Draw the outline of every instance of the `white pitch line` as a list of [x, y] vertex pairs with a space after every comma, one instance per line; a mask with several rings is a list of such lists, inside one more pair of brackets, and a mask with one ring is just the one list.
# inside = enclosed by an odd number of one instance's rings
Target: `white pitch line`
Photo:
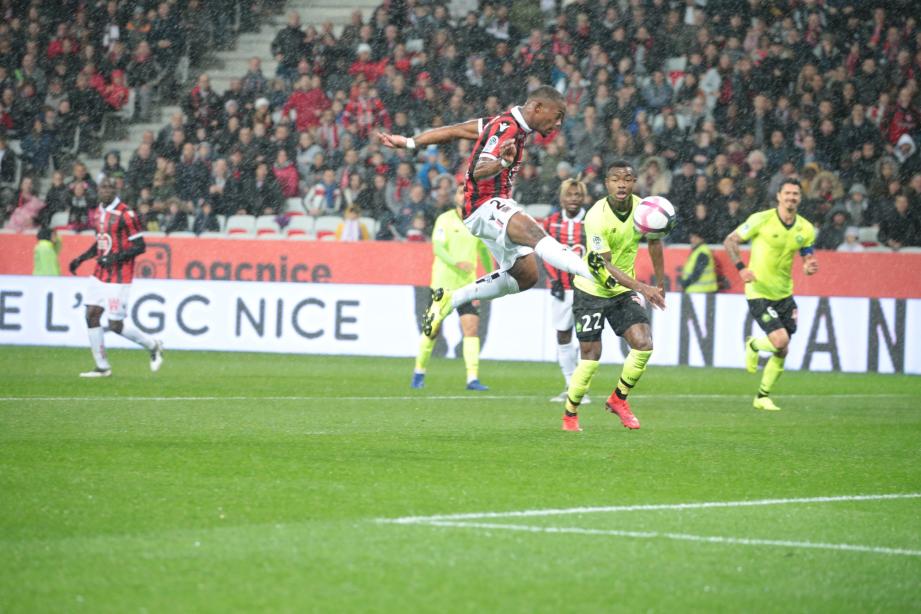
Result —
[[[0, 397], [0, 402], [23, 402], [27, 401], [60, 402], [82, 401], [89, 402], [160, 401], [328, 401], [330, 396], [103, 396], [18, 396], [14, 397]], [[546, 399], [546, 395], [483, 395], [473, 393], [461, 395], [443, 395], [431, 396], [421, 395], [371, 396], [352, 396], [336, 397], [336, 401], [383, 401], [387, 400], [404, 401], [420, 400], [427, 401], [454, 400], [525, 400]], [[908, 394], [887, 394], [796, 394], [782, 395], [781, 398], [797, 399], [818, 398], [847, 398], [851, 399], [868, 398], [876, 399], [887, 398], [903, 398], [913, 396]], [[752, 394], [653, 394], [642, 398], [651, 401], [662, 399], [727, 399], [750, 398]]]
[[439, 521], [425, 522], [426, 526], [491, 530], [507, 530], [540, 533], [594, 535], [652, 539], [665, 539], [683, 541], [737, 545], [766, 546], [856, 552], [891, 555], [921, 557], [921, 550], [917, 550], [848, 544], [834, 544], [817, 542], [728, 537], [720, 536], [707, 536], [677, 533], [648, 532], [592, 529], [573, 527], [546, 527], [523, 525], [508, 525], [504, 524]]
[[717, 508], [730, 508], [764, 506], [799, 504], [907, 499], [921, 498], [921, 493], [896, 493], [888, 494], [834, 496], [803, 498], [785, 498], [755, 500], [703, 502], [672, 504], [657, 504], [549, 509], [524, 510], [501, 512], [487, 512], [393, 518], [380, 518], [377, 522], [399, 524], [431, 524], [435, 522], [485, 519], [492, 518], [516, 518], [598, 513], [700, 509]]

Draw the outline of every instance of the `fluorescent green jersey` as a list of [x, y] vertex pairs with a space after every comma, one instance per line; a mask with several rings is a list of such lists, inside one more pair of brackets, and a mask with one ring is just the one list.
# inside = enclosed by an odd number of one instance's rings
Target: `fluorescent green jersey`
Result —
[[794, 254], [812, 246], [815, 240], [815, 228], [809, 221], [798, 215], [789, 227], [782, 222], [776, 208], [752, 214], [735, 232], [745, 241], [751, 240], [751, 255], [748, 267], [754, 274], [756, 278], [755, 282], [745, 284], [745, 292], [747, 299], [762, 298], [770, 300], [779, 300], [793, 295], [793, 286], [791, 272]]
[[[623, 218], [618, 216], [610, 206], [606, 197], [599, 200], [588, 210], [583, 221], [587, 247], [586, 260], [590, 250], [602, 254], [610, 251], [612, 265], [631, 277], [635, 277], [634, 268], [638, 247], [642, 234], [635, 230], [633, 216], [636, 207], [642, 199], [633, 194], [630, 210]], [[615, 297], [631, 290], [618, 284], [610, 288], [577, 275], [574, 283], [577, 288], [592, 295], [605, 298]]]
[[[436, 220], [433, 231], [432, 241], [434, 256], [431, 286], [435, 288], [456, 289], [476, 280], [476, 263], [479, 258], [487, 272], [492, 271], [492, 259], [484, 243], [470, 233], [454, 208], [440, 215]], [[471, 271], [466, 272], [456, 268], [458, 262], [468, 262], [474, 265]]]

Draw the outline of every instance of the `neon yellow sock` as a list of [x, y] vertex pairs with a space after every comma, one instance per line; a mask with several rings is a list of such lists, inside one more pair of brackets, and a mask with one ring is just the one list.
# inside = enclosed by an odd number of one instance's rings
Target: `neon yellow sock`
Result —
[[571, 378], [567, 393], [566, 410], [571, 413], [577, 413], [578, 407], [587, 391], [594, 376], [599, 366], [599, 361], [580, 359], [580, 360]]
[[431, 339], [425, 335], [421, 335], [420, 338], [419, 350], [417, 356], [415, 364], [415, 372], [420, 373], [425, 373], [427, 365], [430, 359], [435, 343], [435, 339]]
[[769, 396], [771, 390], [774, 384], [784, 371], [785, 358], [779, 357], [775, 355], [770, 357], [764, 369], [759, 390], [759, 396]]
[[752, 339], [751, 346], [755, 349], [759, 351], [771, 352], [772, 353], [776, 351], [776, 349], [771, 342], [768, 337], [758, 337]]
[[468, 382], [478, 379], [478, 373], [480, 346], [480, 341], [478, 337], [464, 337], [462, 344], [462, 351], [466, 369]]
[[630, 391], [636, 384], [642, 376], [645, 371], [646, 365], [653, 351], [644, 351], [631, 349], [624, 362], [619, 382], [616, 389], [621, 393], [622, 398], [626, 398]]

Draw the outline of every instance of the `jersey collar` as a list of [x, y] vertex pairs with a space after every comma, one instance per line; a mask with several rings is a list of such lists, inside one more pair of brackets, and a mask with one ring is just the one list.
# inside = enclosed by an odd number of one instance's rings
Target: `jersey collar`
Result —
[[580, 208], [578, 212], [575, 216], [571, 217], [568, 216], [565, 209], [561, 207], [561, 221], [580, 221], [584, 218], [585, 214], [585, 208]]
[[522, 128], [526, 133], [530, 133], [533, 131], [527, 123], [522, 115], [520, 106], [516, 106], [511, 108], [510, 112], [516, 121]]
[[[109, 212], [113, 212], [121, 202], [119, 197], [115, 196], [113, 200], [109, 205], [104, 207], [105, 211]], [[101, 202], [99, 206], [102, 206]]]

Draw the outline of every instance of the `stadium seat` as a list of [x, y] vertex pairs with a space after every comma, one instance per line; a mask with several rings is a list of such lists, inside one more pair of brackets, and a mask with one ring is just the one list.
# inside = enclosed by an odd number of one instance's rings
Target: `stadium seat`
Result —
[[18, 234], [15, 230], [7, 228], [0, 228], [0, 234]]
[[324, 216], [319, 216], [315, 222], [315, 231], [318, 239], [323, 240], [331, 234], [335, 240], [335, 232], [343, 219], [338, 216], [326, 215]]
[[69, 224], [69, 211], [60, 211], [53, 214], [50, 221], [50, 228], [58, 228], [66, 226]]
[[524, 210], [532, 217], [539, 220], [548, 216], [554, 209], [553, 205], [549, 204], [532, 204], [524, 206]]
[[268, 236], [278, 238], [280, 235], [280, 228], [275, 215], [263, 215], [256, 218], [255, 223], [255, 227], [256, 235], [260, 237]]
[[227, 221], [226, 234], [229, 236], [239, 235], [246, 236], [252, 236], [256, 234], [256, 217], [249, 215], [231, 215]]
[[285, 213], [290, 216], [297, 216], [306, 215], [306, 210], [304, 206], [303, 199], [299, 197], [287, 198], [285, 204]]
[[862, 227], [858, 229], [858, 241], [864, 244], [870, 243], [873, 244], [878, 243], [878, 227]]
[[201, 238], [224, 238], [225, 236], [223, 232], [206, 231], [197, 236]]
[[378, 222], [374, 218], [362, 216], [359, 221], [364, 224], [367, 229], [371, 239], [375, 237], [378, 227]]
[[169, 237], [174, 238], [193, 238], [197, 236], [194, 232], [188, 231], [176, 231], [168, 234]]
[[161, 238], [166, 236], [166, 233], [161, 231], [144, 231], [143, 234], [145, 239], [154, 238]]
[[297, 216], [290, 218], [289, 223], [284, 232], [288, 238], [303, 238], [312, 239], [315, 237], [314, 232], [314, 218], [309, 216]]

